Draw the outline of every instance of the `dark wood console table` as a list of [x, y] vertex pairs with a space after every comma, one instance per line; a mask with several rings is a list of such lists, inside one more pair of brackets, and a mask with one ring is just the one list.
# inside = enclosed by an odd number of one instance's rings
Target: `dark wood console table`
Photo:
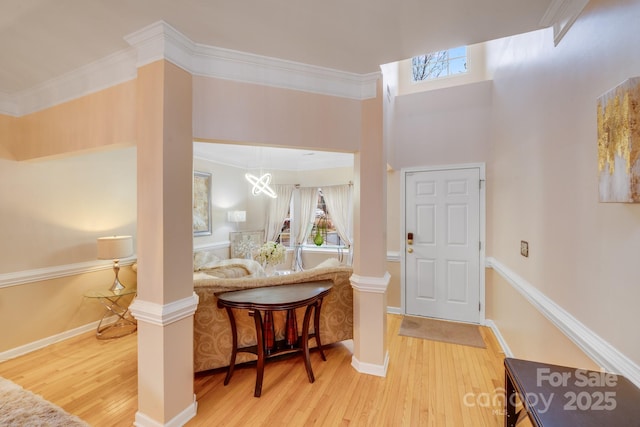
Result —
[[[569, 427], [640, 426], [640, 389], [623, 376], [597, 371], [592, 371], [529, 361], [510, 358], [504, 360], [505, 372], [506, 403], [505, 426], [515, 427], [522, 415], [526, 413], [534, 426], [557, 427]], [[522, 406], [520, 412], [516, 412], [519, 401]]]
[[[309, 338], [314, 337], [322, 359], [326, 360], [321, 343], [319, 322], [322, 300], [330, 291], [333, 285], [331, 281], [325, 280], [296, 284], [249, 289], [238, 291], [226, 292], [218, 295], [218, 307], [226, 309], [231, 324], [233, 341], [231, 358], [224, 384], [228, 384], [233, 373], [237, 352], [249, 352], [257, 355], [257, 365], [256, 382], [254, 396], [260, 398], [264, 371], [265, 357], [281, 353], [301, 350], [308, 378], [311, 383], [315, 381], [309, 358]], [[232, 308], [249, 310], [249, 315], [254, 317], [256, 333], [256, 346], [237, 348], [237, 329]], [[276, 341], [274, 333], [272, 311], [286, 311], [285, 340]], [[298, 335], [295, 308], [306, 307], [301, 335]], [[309, 335], [309, 325], [312, 310], [314, 313], [314, 333]], [[265, 312], [263, 321], [260, 309]]]

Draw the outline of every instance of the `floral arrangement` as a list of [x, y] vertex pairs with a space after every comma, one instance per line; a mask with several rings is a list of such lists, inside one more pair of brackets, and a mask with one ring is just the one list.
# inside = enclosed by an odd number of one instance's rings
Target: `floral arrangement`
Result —
[[273, 242], [274, 241], [268, 241], [261, 246], [256, 256], [256, 261], [257, 261], [266, 266], [274, 266], [281, 263], [285, 260], [286, 249], [282, 244]]

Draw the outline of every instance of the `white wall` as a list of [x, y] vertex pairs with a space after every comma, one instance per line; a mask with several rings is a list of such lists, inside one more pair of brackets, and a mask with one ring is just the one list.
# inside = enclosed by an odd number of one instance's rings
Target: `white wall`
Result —
[[[488, 253], [545, 294], [561, 307], [636, 363], [640, 363], [640, 341], [635, 338], [640, 316], [637, 306], [640, 295], [636, 266], [640, 249], [640, 204], [604, 204], [598, 202], [596, 98], [629, 77], [640, 75], [640, 3], [634, 1], [592, 0], [558, 46], [554, 48], [551, 30], [544, 30], [499, 41], [489, 47], [494, 67], [491, 161], [487, 169], [489, 232]], [[529, 258], [519, 256], [520, 239], [529, 241]], [[498, 323], [527, 322], [526, 318], [499, 318]], [[521, 356], [527, 356], [527, 347], [515, 349]]]
[[[212, 236], [194, 236], [194, 248], [229, 241], [229, 232], [236, 231], [255, 231], [264, 230], [264, 222], [269, 199], [264, 195], [253, 196], [251, 192], [251, 186], [245, 178], [246, 169], [216, 163], [202, 158], [194, 158], [194, 170], [212, 173]], [[272, 184], [298, 184], [302, 187], [345, 184], [353, 180], [353, 168], [346, 167], [341, 168], [319, 169], [298, 171], [268, 170], [272, 175]], [[246, 210], [247, 221], [243, 223], [231, 223], [227, 221], [227, 214], [228, 210]], [[225, 256], [229, 255], [225, 251]]]
[[477, 162], [484, 162], [488, 160], [489, 152], [489, 137], [491, 120], [491, 81], [485, 81], [446, 89], [442, 89], [399, 96], [395, 100], [393, 133], [390, 141], [394, 151], [393, 169], [400, 169], [405, 167]]
[[[255, 198], [251, 196], [250, 187], [244, 176], [246, 171], [242, 169], [213, 162], [200, 158], [194, 158], [194, 171], [208, 172], [212, 174], [212, 234], [208, 236], [194, 236], [194, 247], [229, 241], [229, 232], [238, 231], [259, 230], [263, 229], [266, 201], [264, 197]], [[228, 222], [227, 212], [233, 210], [242, 210], [247, 212], [246, 222], [242, 223]]]

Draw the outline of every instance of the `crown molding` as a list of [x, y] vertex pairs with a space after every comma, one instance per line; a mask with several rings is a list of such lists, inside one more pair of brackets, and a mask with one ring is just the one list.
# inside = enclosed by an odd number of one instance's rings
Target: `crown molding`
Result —
[[13, 95], [16, 107], [12, 114], [2, 108], [2, 104], [0, 102], [0, 113], [4, 112], [16, 116], [22, 116], [32, 113], [75, 99], [88, 95], [136, 78], [137, 74], [135, 49], [129, 48], [105, 57], [29, 89]]
[[381, 71], [367, 74], [356, 74], [274, 58], [203, 45], [196, 45], [193, 64], [192, 73], [196, 75], [257, 84], [354, 99], [359, 100], [375, 98], [377, 89], [377, 82], [381, 75]]
[[0, 93], [0, 114], [18, 117], [39, 111], [107, 88], [136, 78], [138, 67], [163, 59], [171, 62], [194, 75], [249, 83], [358, 100], [375, 98], [377, 93], [377, 83], [381, 76], [381, 72], [358, 74], [231, 50], [195, 43], [164, 21], [159, 21], [123, 37], [130, 47], [98, 60], [32, 88], [14, 94]]
[[163, 21], [159, 21], [124, 37], [126, 41], [138, 51], [137, 67], [162, 59], [166, 59], [194, 75], [263, 85], [362, 100], [376, 97], [377, 83], [382, 73], [357, 74], [285, 60], [195, 43], [170, 25]]
[[124, 37], [125, 41], [137, 51], [137, 61], [136, 65], [138, 68], [153, 62], [160, 60], [165, 59], [186, 70], [192, 73], [192, 59], [196, 48], [196, 44], [170, 25], [163, 21], [158, 21]]
[[544, 28], [552, 26], [554, 34], [554, 44], [557, 46], [561, 40], [568, 31], [587, 4], [589, 0], [553, 0], [547, 9], [540, 22], [540, 26]]
[[4, 92], [0, 92], [0, 114], [9, 115], [9, 116], [18, 117], [20, 114], [19, 105], [17, 101], [15, 96]]

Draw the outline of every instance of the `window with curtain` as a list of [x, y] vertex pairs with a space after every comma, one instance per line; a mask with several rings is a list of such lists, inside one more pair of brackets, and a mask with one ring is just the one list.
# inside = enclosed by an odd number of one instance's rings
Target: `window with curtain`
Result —
[[[349, 248], [352, 242], [351, 220], [352, 214], [351, 185], [344, 185], [321, 188], [299, 188], [300, 212], [296, 215], [293, 207], [294, 203], [292, 199], [277, 240], [284, 245], [290, 247], [297, 245], [312, 247]], [[297, 224], [293, 230], [291, 224]]]

